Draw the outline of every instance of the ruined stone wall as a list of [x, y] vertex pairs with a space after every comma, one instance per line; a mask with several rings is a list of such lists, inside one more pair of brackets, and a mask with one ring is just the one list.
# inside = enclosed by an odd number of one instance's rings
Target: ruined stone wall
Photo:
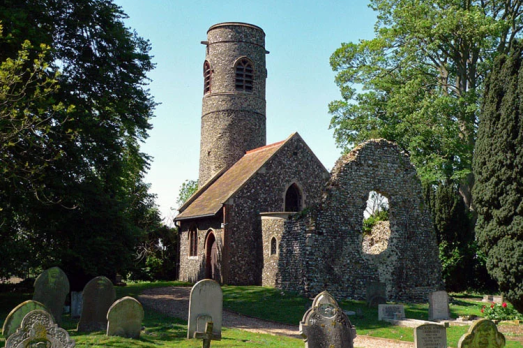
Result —
[[263, 263], [263, 240], [260, 213], [265, 212], [280, 212], [284, 210], [285, 194], [289, 186], [295, 183], [300, 187], [304, 206], [309, 206], [318, 201], [328, 176], [327, 171], [303, 141], [299, 135], [295, 134], [233, 197], [228, 214], [229, 223], [226, 228], [229, 254], [228, 284], [261, 284]]
[[269, 286], [274, 287], [276, 284], [276, 277], [278, 269], [278, 264], [280, 243], [284, 228], [284, 224], [291, 214], [292, 213], [262, 213], [261, 219], [262, 229], [263, 258], [262, 281], [262, 286]]
[[[436, 239], [429, 213], [423, 201], [420, 183], [408, 157], [393, 143], [383, 140], [371, 140], [359, 146], [337, 161], [323, 195], [321, 202], [306, 214], [286, 223], [280, 246], [279, 271], [276, 281], [278, 287], [311, 295], [316, 294], [326, 289], [337, 297], [342, 298], [364, 299], [367, 283], [380, 281], [386, 283], [388, 300], [425, 301], [429, 292], [442, 289], [441, 270]], [[389, 199], [390, 236], [387, 249], [378, 255], [365, 254], [362, 249], [362, 228], [363, 214], [370, 191], [377, 191]], [[295, 278], [303, 273], [303, 279]]]
[[[266, 68], [265, 34], [261, 28], [253, 25], [242, 23], [221, 23], [212, 26], [208, 32], [206, 59], [209, 63], [212, 71], [210, 92], [205, 94], [202, 101], [201, 137], [199, 183], [200, 187], [223, 168], [228, 168], [238, 161], [246, 151], [266, 145], [266, 107], [265, 94], [267, 73]], [[252, 91], [236, 91], [236, 81], [235, 62], [243, 57], [248, 58], [252, 63], [254, 71]]]
[[[221, 217], [210, 219], [200, 219], [195, 222], [190, 220], [181, 222], [180, 231], [180, 258], [179, 281], [195, 282], [205, 278], [206, 266], [206, 248], [205, 241], [210, 230], [214, 233], [217, 243], [218, 248], [219, 264], [222, 264], [223, 246], [223, 230], [221, 227]], [[198, 240], [197, 251], [197, 256], [189, 256], [189, 229], [194, 224], [196, 224]]]

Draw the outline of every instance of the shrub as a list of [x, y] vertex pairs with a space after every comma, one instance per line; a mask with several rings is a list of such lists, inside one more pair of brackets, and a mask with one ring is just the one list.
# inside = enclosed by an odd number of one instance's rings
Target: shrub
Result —
[[483, 304], [481, 311], [487, 319], [494, 320], [519, 320], [523, 319], [523, 316], [514, 309], [508, 306], [504, 301], [502, 304], [497, 304], [493, 303], [489, 306]]

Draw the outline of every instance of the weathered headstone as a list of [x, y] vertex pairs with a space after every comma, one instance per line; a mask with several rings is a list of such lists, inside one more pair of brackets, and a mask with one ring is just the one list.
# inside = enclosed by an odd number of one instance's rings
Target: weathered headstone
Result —
[[415, 348], [446, 348], [447, 346], [446, 330], [445, 326], [437, 324], [424, 324], [415, 328], [414, 333]]
[[59, 267], [53, 267], [46, 270], [39, 275], [35, 281], [34, 285], [35, 289], [34, 291], [33, 300], [44, 304], [52, 314], [58, 325], [61, 326], [61, 318], [66, 297], [70, 288], [68, 279], [65, 273]]
[[2, 335], [7, 338], [14, 333], [20, 326], [24, 317], [30, 312], [34, 310], [43, 310], [49, 312], [49, 311], [42, 303], [32, 300], [28, 300], [16, 306], [8, 315], [4, 322], [2, 330]]
[[489, 302], [494, 303], [501, 304], [504, 302], [504, 298], [503, 295], [485, 295], [483, 298], [482, 302]]
[[386, 304], [386, 284], [381, 282], [368, 282], [366, 288], [366, 299], [368, 307], [376, 307], [380, 304]]
[[343, 312], [334, 299], [328, 292], [324, 291], [316, 296], [310, 309], [304, 315], [300, 325], [300, 333], [304, 338], [305, 348], [327, 348], [332, 347], [341, 348], [353, 348], [353, 341], [356, 336], [356, 329], [351, 323], [347, 315]]
[[405, 317], [404, 306], [402, 305], [390, 305], [380, 304], [378, 307], [378, 319], [381, 320], [393, 320], [404, 319]]
[[446, 291], [437, 291], [430, 294], [429, 299], [429, 320], [445, 320], [450, 319], [449, 300], [448, 295]]
[[82, 296], [83, 292], [81, 291], [71, 291], [71, 317], [74, 318], [78, 318], [81, 316], [82, 310], [82, 300], [83, 302]]
[[504, 348], [506, 341], [504, 335], [498, 331], [496, 325], [491, 321], [487, 319], [481, 319], [472, 324], [469, 329], [468, 332], [461, 337], [458, 343], [458, 348]]
[[103, 276], [99, 276], [88, 282], [84, 288], [83, 292], [83, 296], [82, 312], [80, 320], [78, 324], [78, 331], [82, 332], [105, 331], [107, 327], [107, 312], [115, 300], [116, 296], [113, 284], [109, 279]]
[[212, 322], [212, 340], [220, 340], [221, 338], [223, 295], [220, 285], [215, 281], [210, 279], [206, 279], [198, 282], [194, 285], [190, 293], [188, 323], [188, 330], [187, 339], [197, 338], [196, 335], [202, 334], [206, 333], [206, 324]]
[[108, 324], [107, 325], [107, 336], [118, 336], [137, 339], [139, 338], [142, 325], [142, 321], [144, 317], [144, 311], [140, 302], [133, 298], [128, 296], [114, 302], [109, 309], [107, 315]]
[[34, 310], [27, 314], [22, 321], [20, 328], [7, 339], [5, 348], [71, 348], [75, 347], [75, 342], [71, 340], [67, 331], [59, 327], [55, 323], [51, 314], [46, 311], [40, 310]]

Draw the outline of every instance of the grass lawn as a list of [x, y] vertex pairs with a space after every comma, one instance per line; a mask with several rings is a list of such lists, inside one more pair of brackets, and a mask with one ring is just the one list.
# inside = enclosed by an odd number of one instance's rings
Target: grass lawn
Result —
[[[77, 321], [65, 315], [63, 325], [76, 342], [76, 347], [182, 347], [201, 347], [201, 340], [186, 340], [186, 322], [175, 318], [171, 318], [151, 310], [145, 309], [144, 330], [139, 340], [134, 340], [116, 337], [108, 337], [102, 332], [86, 334], [76, 332]], [[224, 308], [250, 316], [295, 325], [299, 323], [306, 309], [310, 304], [310, 300], [292, 293], [285, 293], [276, 289], [254, 286], [224, 286]], [[394, 326], [386, 322], [377, 321], [378, 315], [376, 308], [367, 308], [364, 301], [341, 301], [340, 305], [346, 310], [361, 311], [362, 317], [349, 317], [356, 327], [358, 335], [364, 335], [409, 341], [413, 341], [413, 329]], [[239, 330], [223, 328], [221, 341], [213, 341], [212, 347], [262, 347], [301, 348], [305, 345], [302, 340], [284, 337], [251, 333]], [[189, 286], [190, 284], [178, 282], [156, 282], [154, 283], [136, 283], [116, 288], [118, 298], [129, 296], [135, 297], [147, 288], [174, 286]], [[0, 293], [0, 324], [4, 321], [10, 310], [20, 303], [31, 298], [31, 294]], [[462, 315], [480, 315], [480, 305], [464, 298], [456, 298], [451, 307], [451, 315], [455, 317]], [[428, 319], [428, 304], [406, 305], [405, 310], [407, 318]], [[468, 327], [453, 326], [447, 329], [448, 345], [455, 348], [460, 337], [467, 331]], [[507, 341], [507, 348], [523, 347], [519, 342]], [[0, 336], [0, 346], [5, 346], [5, 339]]]

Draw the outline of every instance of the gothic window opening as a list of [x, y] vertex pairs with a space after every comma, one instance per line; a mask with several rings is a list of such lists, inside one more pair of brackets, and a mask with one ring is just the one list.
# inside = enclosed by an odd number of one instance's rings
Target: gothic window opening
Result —
[[253, 82], [254, 72], [252, 63], [246, 58], [242, 58], [236, 63], [235, 67], [236, 81], [235, 85], [237, 91], [241, 91], [252, 92], [253, 88]]
[[189, 230], [189, 256], [197, 256], [197, 248], [198, 240], [197, 231], [195, 228]]
[[365, 254], [376, 255], [380, 254], [387, 249], [391, 233], [389, 217], [389, 199], [384, 195], [375, 191], [370, 191], [369, 194], [363, 216], [363, 226], [362, 230], [363, 234], [362, 247]]
[[285, 196], [285, 211], [288, 212], [297, 212], [302, 210], [302, 205], [301, 203], [302, 199], [300, 190], [298, 186], [294, 183], [288, 189]]
[[277, 253], [277, 242], [275, 237], [274, 236], [271, 240], [270, 247], [270, 255], [276, 255]]
[[204, 74], [204, 94], [206, 94], [211, 92], [211, 88], [212, 72], [210, 64], [208, 61], [205, 61], [204, 66], [203, 72]]

